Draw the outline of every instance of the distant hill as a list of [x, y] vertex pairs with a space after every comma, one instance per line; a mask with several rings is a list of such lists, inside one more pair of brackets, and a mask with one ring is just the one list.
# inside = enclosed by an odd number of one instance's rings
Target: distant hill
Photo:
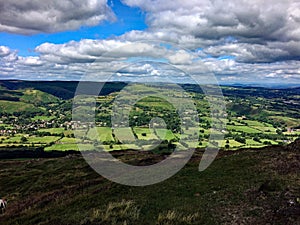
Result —
[[[6, 80], [0, 81], [0, 85], [4, 91], [14, 91], [23, 89], [32, 89], [41, 91], [52, 95], [64, 100], [71, 99], [74, 97], [79, 81], [28, 81]], [[111, 83], [107, 82], [101, 92], [101, 94], [105, 95], [116, 91], [120, 91], [124, 87], [126, 86], [126, 83], [118, 82]], [[93, 90], [93, 88], [97, 87], [102, 83], [98, 82], [81, 82], [87, 85], [87, 91]], [[1, 87], [0, 90], [1, 92]]]
[[43, 92], [39, 90], [29, 89], [27, 89], [23, 91], [23, 95], [21, 96], [20, 100], [25, 102], [30, 103], [37, 105], [44, 104], [54, 103], [59, 101], [59, 98], [45, 92]]

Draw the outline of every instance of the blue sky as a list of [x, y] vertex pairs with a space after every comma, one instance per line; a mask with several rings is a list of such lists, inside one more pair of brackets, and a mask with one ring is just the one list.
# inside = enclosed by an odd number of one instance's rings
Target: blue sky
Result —
[[82, 39], [104, 39], [112, 37], [121, 35], [131, 30], [143, 30], [147, 28], [147, 26], [145, 23], [145, 15], [139, 8], [135, 8], [129, 7], [123, 4], [119, 1], [113, 1], [109, 3], [115, 14], [118, 20], [114, 21], [105, 21], [98, 26], [92, 27], [83, 27], [77, 30], [72, 31], [68, 31], [50, 34], [39, 34], [27, 35], [15, 34], [4, 32], [0, 32], [0, 44], [8, 47], [12, 49], [17, 49], [20, 56], [36, 55], [34, 52], [35, 47], [45, 42], [49, 42], [57, 44], [61, 44], [67, 42], [71, 40], [79, 41]]
[[[3, 7], [0, 8], [0, 79], [62, 80], [79, 79], [85, 74], [87, 69], [98, 68], [97, 79], [122, 67], [129, 67], [132, 62], [143, 59], [164, 62], [194, 75], [199, 76], [207, 70], [214, 74], [220, 83], [282, 83], [299, 84], [300, 78], [300, 16], [299, 12], [300, 4], [297, 0], [275, 2], [271, 0], [263, 1], [258, 0], [246, 1], [231, 0], [227, 1], [197, 0], [186, 1], [172, 0], [122, 0], [118, 1], [94, 0], [52, 0], [48, 2], [35, 0], [12, 0], [8, 1], [0, 0]], [[137, 67], [133, 65], [121, 79], [127, 79], [129, 71], [134, 71], [134, 77], [150, 77], [154, 72], [146, 66]], [[170, 71], [160, 71], [160, 76], [171, 75]]]

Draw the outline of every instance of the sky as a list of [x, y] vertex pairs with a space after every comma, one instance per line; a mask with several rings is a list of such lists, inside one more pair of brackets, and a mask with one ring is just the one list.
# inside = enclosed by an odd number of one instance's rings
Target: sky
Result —
[[78, 80], [83, 79], [104, 80], [113, 73], [118, 80], [127, 80], [134, 81], [139, 79], [160, 81], [166, 78], [181, 82], [188, 82], [182, 78], [182, 73], [197, 77], [207, 74], [214, 75], [220, 84], [240, 83], [245, 84], [300, 84], [300, 0], [191, 0], [187, 1], [175, 0], [53, 0], [46, 1], [34, 0], [0, 0], [0, 79], [43, 80]]

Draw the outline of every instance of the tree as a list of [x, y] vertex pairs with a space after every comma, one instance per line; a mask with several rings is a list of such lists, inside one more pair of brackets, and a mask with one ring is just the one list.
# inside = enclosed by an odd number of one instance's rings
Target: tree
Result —
[[253, 140], [257, 142], [261, 142], [259, 138], [260, 137], [254, 137]]
[[237, 136], [236, 138], [235, 136], [235, 141], [239, 142], [243, 144], [246, 144], [246, 139], [242, 137]]
[[21, 140], [22, 143], [27, 142], [28, 139], [24, 136], [23, 137], [22, 135]]

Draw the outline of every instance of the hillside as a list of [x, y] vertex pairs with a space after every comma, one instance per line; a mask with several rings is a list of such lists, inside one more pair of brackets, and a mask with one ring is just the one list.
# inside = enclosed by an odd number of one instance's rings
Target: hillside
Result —
[[[73, 98], [77, 87], [79, 82], [77, 81], [29, 81], [3, 80], [1, 81], [0, 82], [0, 86], [5, 89], [14, 91], [18, 90], [31, 89], [38, 90], [52, 95], [65, 100]], [[125, 85], [125, 83], [119, 82], [109, 83], [109, 82], [105, 84], [101, 93], [105, 95], [113, 92], [121, 90]], [[94, 85], [98, 87], [98, 86], [102, 84], [98, 82], [82, 82], [86, 84], [87, 84], [89, 88], [87, 90], [92, 87], [89, 85]], [[0, 95], [1, 97], [1, 92]]]
[[32, 104], [21, 102], [10, 101], [0, 100], [0, 109], [1, 113], [7, 113], [11, 114], [18, 113], [22, 113], [26, 112], [31, 113], [41, 112], [45, 111], [37, 107]]
[[59, 100], [59, 98], [45, 92], [43, 92], [38, 90], [30, 89], [24, 89], [26, 90], [22, 91], [23, 94], [20, 100], [24, 102], [32, 103], [36, 105], [48, 104], [53, 103], [57, 103]]
[[[46, 110], [39, 108], [42, 106], [52, 103], [57, 103], [59, 102], [59, 98], [52, 95], [48, 93], [37, 90], [30, 88], [26, 89], [10, 90], [5, 86], [1, 86], [0, 93], [0, 112], [3, 113], [7, 113], [9, 114], [26, 112], [31, 113], [43, 112]], [[1, 81], [0, 84], [1, 85]]]
[[[299, 175], [300, 163], [300, 140], [286, 147], [269, 147], [255, 150], [249, 149], [241, 151], [220, 152], [219, 156], [207, 170], [201, 173], [197, 170], [202, 152], [197, 152], [189, 164], [175, 176], [161, 183], [146, 187], [129, 187], [110, 182], [97, 174], [89, 167], [81, 157], [76, 155], [53, 159], [19, 160], [0, 160], [0, 195], [8, 198], [9, 204], [6, 213], [0, 216], [0, 224], [54, 224], [105, 224], [173, 224], [281, 224], [294, 225], [299, 222], [300, 204], [300, 179]], [[148, 153], [136, 155], [132, 152], [120, 152], [115, 156], [124, 161], [140, 165], [156, 163], [161, 157], [149, 157]]]

